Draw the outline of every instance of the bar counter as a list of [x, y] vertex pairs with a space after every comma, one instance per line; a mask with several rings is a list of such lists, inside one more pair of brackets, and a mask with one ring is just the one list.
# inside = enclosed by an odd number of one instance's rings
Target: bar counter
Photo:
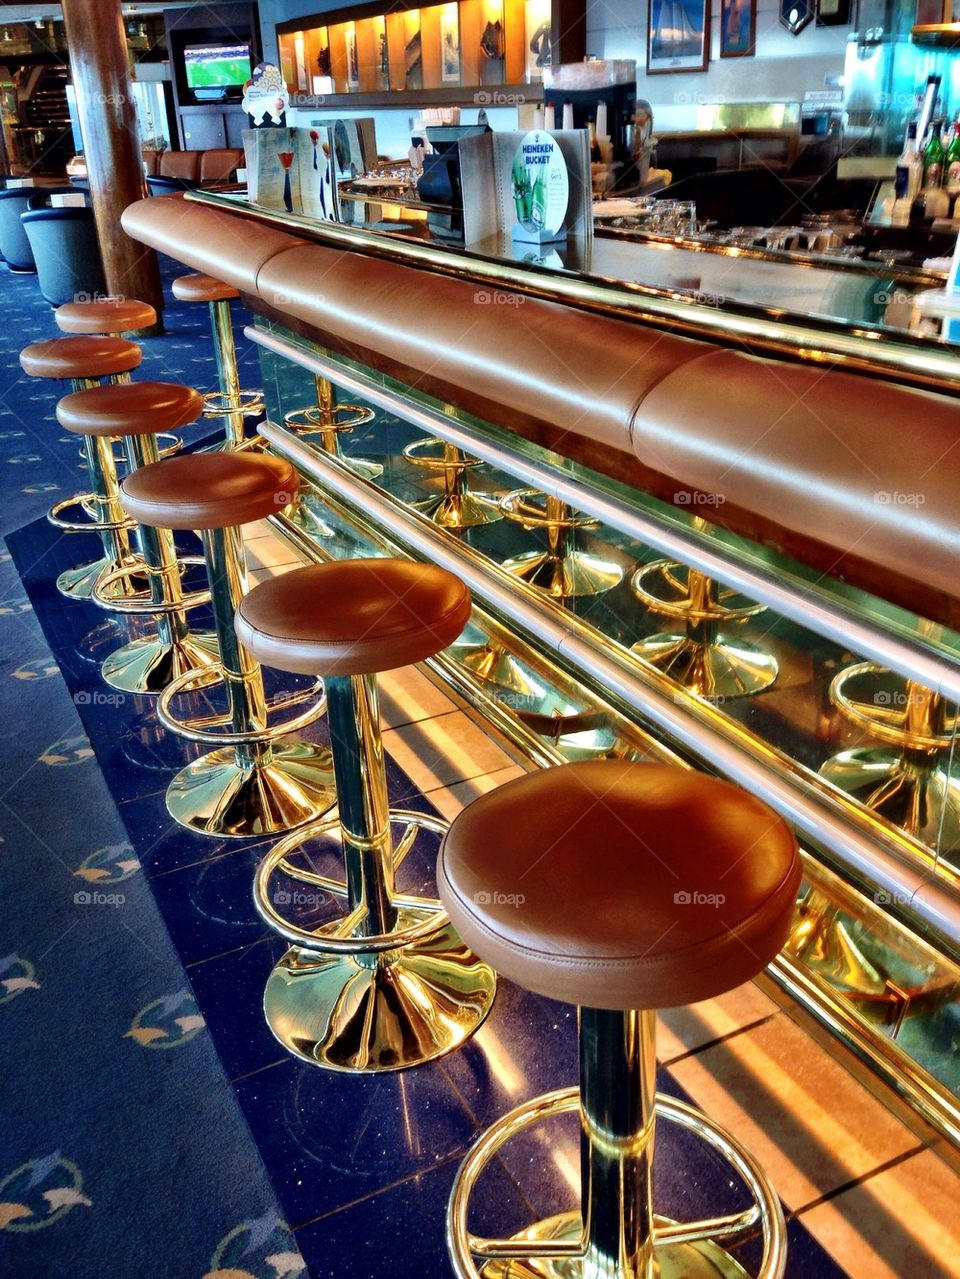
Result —
[[[596, 238], [589, 267], [517, 262], [490, 246], [465, 249], [378, 224], [318, 226], [216, 194], [135, 204], [123, 217], [129, 234], [240, 288], [257, 319], [245, 335], [260, 347], [268, 421], [260, 430], [272, 450], [297, 465], [308, 494], [271, 520], [306, 562], [398, 553], [453, 569], [473, 591], [474, 621], [458, 642], [428, 663], [534, 763], [605, 757], [664, 760], [705, 769], [744, 784], [791, 822], [803, 840], [805, 880], [795, 932], [770, 973], [940, 1131], [960, 1138], [957, 1071], [949, 1049], [960, 981], [960, 814], [953, 761], [960, 687], [960, 615], [956, 587], [957, 359], [946, 343], [868, 325], [852, 311], [876, 282], [851, 269], [739, 261], [751, 301], [705, 301], [660, 281], [638, 283], [648, 264], [685, 252]], [[329, 386], [353, 431], [322, 414]], [[814, 299], [845, 316], [803, 318]]]

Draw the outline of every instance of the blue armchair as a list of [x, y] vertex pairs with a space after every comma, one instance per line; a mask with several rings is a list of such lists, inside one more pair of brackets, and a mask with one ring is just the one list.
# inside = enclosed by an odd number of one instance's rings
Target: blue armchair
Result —
[[92, 297], [105, 294], [107, 290], [100, 248], [92, 210], [88, 208], [68, 207], [31, 209], [22, 214], [21, 221], [35, 261], [41, 294], [52, 307], [75, 300], [80, 294]]

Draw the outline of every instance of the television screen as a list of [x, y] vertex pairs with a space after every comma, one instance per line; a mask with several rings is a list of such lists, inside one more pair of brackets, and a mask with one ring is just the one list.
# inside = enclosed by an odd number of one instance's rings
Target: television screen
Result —
[[251, 76], [250, 47], [247, 43], [228, 45], [204, 45], [188, 46], [183, 49], [187, 86], [200, 96], [206, 91], [218, 91], [241, 88]]

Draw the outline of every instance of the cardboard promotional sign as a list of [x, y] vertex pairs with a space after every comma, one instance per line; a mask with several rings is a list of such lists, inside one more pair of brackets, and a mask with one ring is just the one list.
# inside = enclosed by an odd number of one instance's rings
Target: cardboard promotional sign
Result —
[[565, 238], [564, 224], [568, 205], [570, 188], [567, 165], [560, 148], [549, 132], [534, 131], [524, 136], [514, 155], [512, 170], [512, 180], [516, 220], [511, 229], [513, 238], [522, 241], [540, 243]]
[[247, 172], [248, 198], [251, 203], [320, 220], [339, 221], [339, 215], [332, 130], [328, 127], [320, 126], [307, 129], [281, 128], [246, 130], [243, 136]]

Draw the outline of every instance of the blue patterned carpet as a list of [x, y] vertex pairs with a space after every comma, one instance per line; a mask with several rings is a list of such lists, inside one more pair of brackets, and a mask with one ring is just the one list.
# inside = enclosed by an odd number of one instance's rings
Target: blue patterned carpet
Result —
[[[99, 681], [95, 659], [118, 642], [96, 607], [63, 600], [52, 585], [57, 571], [95, 554], [95, 542], [57, 535], [41, 517], [51, 502], [83, 486], [75, 438], [64, 438], [55, 421], [56, 386], [25, 380], [16, 362], [20, 347], [55, 330], [33, 279], [1, 274], [5, 322], [0, 337], [0, 475], [3, 485], [2, 529], [9, 546], [0, 563], [0, 727], [5, 781], [0, 800], [0, 1070], [4, 1097], [0, 1145], [0, 1279], [382, 1279], [447, 1279], [443, 1213], [456, 1165], [477, 1133], [522, 1098], [575, 1081], [574, 1011], [503, 984], [488, 1025], [464, 1050], [437, 1063], [397, 1075], [351, 1078], [304, 1066], [284, 1055], [264, 1025], [260, 1004], [264, 982], [284, 947], [263, 928], [251, 904], [250, 883], [264, 845], [203, 839], [171, 826], [162, 801], [168, 778], [196, 750], [159, 732], [148, 700], [115, 695]], [[523, 1143], [481, 1183], [474, 1229], [500, 1235], [572, 1203], [577, 1134], [568, 1128]], [[657, 1184], [664, 1210], [678, 1217], [731, 1208], [726, 1171], [680, 1136], [665, 1134], [658, 1147]], [[148, 341], [141, 376], [213, 385], [207, 311], [173, 305], [167, 314], [168, 335]], [[797, 1222], [790, 1222], [790, 1279], [840, 1279], [842, 1273]], [[390, 765], [391, 801], [421, 806], [404, 774]], [[258, 382], [254, 352], [240, 344], [246, 386]], [[430, 877], [424, 858], [409, 858], [416, 884]], [[743, 1260], [757, 1259], [756, 1241], [744, 1246]], [[661, 1088], [684, 1095], [664, 1071]]]

